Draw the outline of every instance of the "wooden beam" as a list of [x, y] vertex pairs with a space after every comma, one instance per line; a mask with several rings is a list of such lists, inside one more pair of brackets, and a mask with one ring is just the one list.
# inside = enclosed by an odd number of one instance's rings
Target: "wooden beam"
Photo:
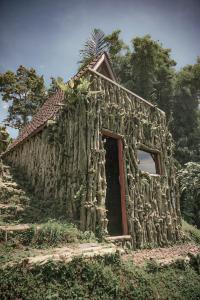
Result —
[[122, 90], [126, 91], [129, 94], [134, 96], [136, 100], [141, 101], [148, 106], [155, 108], [155, 109], [161, 113], [162, 113], [163, 116], [165, 116], [165, 112], [160, 109], [156, 106], [146, 100], [138, 95], [127, 89], [121, 85], [107, 77], [100, 73], [90, 68], [88, 68], [88, 71], [97, 75], [103, 79], [109, 82]]
[[119, 140], [117, 139], [122, 139], [122, 136], [109, 130], [105, 129], [102, 130], [102, 135], [105, 136], [113, 138]]
[[130, 241], [132, 239], [131, 235], [124, 235], [120, 236], [109, 236], [104, 239], [107, 241], [111, 241], [109, 242], [116, 241]]
[[101, 74], [98, 70], [103, 63], [105, 63], [106, 66], [110, 75], [111, 79], [111, 80], [116, 81], [117, 81], [116, 78], [116, 77], [108, 60], [104, 52], [103, 54], [100, 59], [99, 59], [95, 65], [95, 66], [92, 67], [92, 71], [93, 70]]

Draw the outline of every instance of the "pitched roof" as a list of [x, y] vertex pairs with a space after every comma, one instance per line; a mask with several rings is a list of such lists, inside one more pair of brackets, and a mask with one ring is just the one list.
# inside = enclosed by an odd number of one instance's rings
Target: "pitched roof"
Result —
[[80, 78], [84, 73], [90, 69], [97, 71], [101, 66], [104, 62], [106, 66], [109, 74], [108, 75], [113, 81], [117, 81], [116, 77], [112, 69], [110, 59], [107, 53], [105, 52], [103, 53], [102, 53], [96, 57], [88, 64], [77, 73], [72, 79], [72, 80], [76, 80], [80, 79]]
[[12, 144], [11, 144], [6, 152], [8, 152], [27, 138], [32, 135], [39, 131], [49, 119], [50, 119], [58, 112], [59, 108], [58, 103], [62, 102], [64, 98], [64, 92], [60, 90], [57, 92], [52, 96], [48, 99], [47, 99], [43, 105], [39, 110], [34, 116], [30, 123], [29, 123], [24, 127], [16, 140], [14, 140]]
[[[112, 69], [110, 59], [107, 53], [105, 51], [99, 58], [96, 63], [91, 69], [95, 71], [98, 71], [104, 75], [105, 75], [104, 73], [106, 70], [106, 77], [110, 78], [112, 80], [117, 82], [117, 79], [115, 74]], [[102, 72], [102, 65], [104, 68], [104, 72]]]
[[[41, 130], [48, 120], [53, 118], [56, 115], [60, 108], [59, 103], [62, 103], [64, 99], [64, 92], [60, 90], [57, 92], [49, 98], [47, 99], [43, 105], [33, 117], [30, 123], [29, 123], [24, 127], [16, 140], [14, 140], [5, 153], [9, 152], [11, 150], [15, 147], [20, 144], [29, 137], [35, 134]], [[98, 70], [99, 66], [104, 62], [106, 63], [110, 76], [112, 79], [116, 80], [114, 73], [110, 64], [108, 55], [106, 53], [102, 53], [91, 61], [91, 62], [79, 71], [75, 76], [70, 79], [74, 80], [78, 80], [79, 79], [90, 69]]]

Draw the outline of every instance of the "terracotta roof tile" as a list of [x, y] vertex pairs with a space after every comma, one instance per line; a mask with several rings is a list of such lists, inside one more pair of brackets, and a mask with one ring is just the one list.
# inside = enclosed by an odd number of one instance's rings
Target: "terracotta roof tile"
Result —
[[[64, 92], [60, 90], [46, 100], [42, 107], [39, 110], [34, 116], [30, 123], [27, 124], [22, 130], [20, 134], [16, 140], [14, 140], [5, 153], [9, 152], [11, 150], [15, 147], [23, 142], [24, 140], [38, 132], [45, 124], [48, 120], [54, 117], [59, 110], [60, 108], [61, 107], [57, 104], [61, 103], [64, 99]], [[75, 76], [70, 79], [74, 80], [78, 80], [85, 73], [86, 73], [89, 68], [93, 68], [96, 64], [103, 54], [100, 54], [85, 67], [78, 72]]]
[[28, 137], [36, 132], [40, 128], [50, 119], [55, 116], [59, 109], [58, 103], [62, 102], [64, 98], [64, 92], [62, 91], [58, 91], [57, 93], [52, 96], [48, 99], [46, 101], [44, 104], [35, 115], [30, 123], [27, 124], [22, 131], [19, 136], [11, 145], [8, 149], [7, 151], [9, 151]]

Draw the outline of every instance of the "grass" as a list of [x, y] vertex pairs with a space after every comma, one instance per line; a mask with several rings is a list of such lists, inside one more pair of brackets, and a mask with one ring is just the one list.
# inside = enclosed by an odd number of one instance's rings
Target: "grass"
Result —
[[17, 262], [27, 257], [37, 255], [39, 249], [50, 249], [53, 247], [71, 244], [90, 242], [96, 242], [95, 235], [91, 232], [82, 232], [74, 225], [69, 223], [56, 221], [54, 220], [49, 220], [48, 222], [41, 224], [38, 229], [37, 225], [33, 225], [27, 230], [23, 232], [12, 232], [8, 233], [8, 239], [9, 240], [5, 241], [5, 233], [0, 233], [0, 266], [8, 262]]
[[[33, 247], [43, 247], [56, 246], [65, 243], [73, 243], [92, 242], [96, 241], [95, 237], [93, 233], [88, 231], [84, 232], [80, 231], [74, 224], [53, 220], [50, 220], [42, 224], [36, 224], [31, 225], [29, 229], [19, 232], [8, 232], [8, 239], [7, 244], [28, 246], [30, 245]], [[5, 243], [5, 233], [2, 232], [0, 235], [0, 241]]]
[[38, 230], [36, 226], [33, 226], [32, 231], [33, 233], [31, 239], [31, 243], [37, 245], [41, 245], [46, 244], [52, 246], [54, 246], [62, 243], [87, 242], [85, 241], [90, 242], [95, 240], [95, 235], [91, 232], [82, 232], [73, 224], [61, 222], [53, 220], [49, 220], [49, 221], [45, 223], [40, 225], [40, 226]]
[[17, 263], [22, 260], [28, 258], [26, 257], [34, 256], [37, 254], [36, 251], [36, 249], [29, 247], [25, 247], [21, 245], [7, 244], [0, 244], [0, 266], [2, 266], [6, 264], [7, 263]]
[[188, 223], [184, 220], [182, 220], [182, 226], [183, 232], [184, 232], [186, 236], [186, 241], [187, 239], [191, 240], [200, 245], [200, 230], [198, 229], [194, 226]]
[[8, 267], [0, 269], [0, 292], [2, 300], [11, 299], [37, 300], [44, 299], [94, 300], [133, 299], [157, 300], [158, 299], [195, 300], [200, 298], [199, 274], [195, 268], [189, 264], [183, 267], [179, 264], [162, 268], [148, 267], [148, 269], [138, 267], [129, 262], [123, 262], [118, 255], [108, 255], [103, 258], [99, 257], [87, 260], [78, 257], [68, 264], [55, 262], [50, 262], [44, 265], [29, 267], [22, 265]]

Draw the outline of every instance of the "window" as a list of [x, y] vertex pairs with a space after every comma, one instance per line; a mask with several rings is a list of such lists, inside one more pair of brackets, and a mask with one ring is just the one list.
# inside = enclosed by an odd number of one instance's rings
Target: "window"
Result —
[[160, 166], [160, 162], [159, 155], [158, 153], [143, 151], [145, 150], [138, 150], [138, 156], [139, 162], [138, 166], [141, 171], [147, 172], [151, 174], [161, 174]]

